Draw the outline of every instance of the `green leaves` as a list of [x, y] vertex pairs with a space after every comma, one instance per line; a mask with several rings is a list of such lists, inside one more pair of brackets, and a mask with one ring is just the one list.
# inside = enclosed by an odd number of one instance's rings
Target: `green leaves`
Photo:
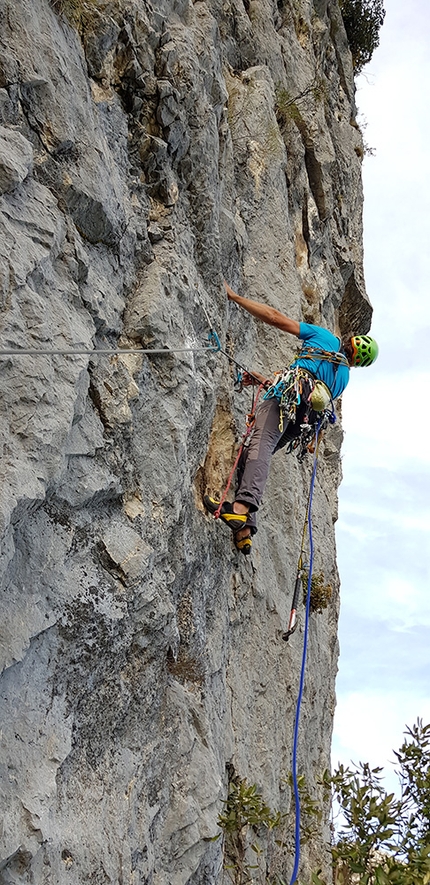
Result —
[[411, 740], [406, 739], [399, 750], [395, 755], [400, 765], [398, 773], [402, 788], [405, 803], [412, 814], [411, 827], [415, 830], [417, 837], [424, 838], [430, 831], [430, 723], [424, 726], [419, 718], [412, 728], [407, 728], [406, 733]]
[[[399, 796], [386, 790], [383, 783], [383, 769], [364, 763], [347, 767], [340, 764], [333, 774], [325, 771], [321, 779], [323, 802], [327, 801], [330, 794], [340, 810], [341, 825], [335, 830], [332, 851], [333, 885], [430, 885], [430, 724], [424, 725], [420, 719], [406, 731], [404, 743], [395, 754], [401, 791]], [[234, 885], [247, 885], [259, 883], [267, 885], [285, 885], [281, 877], [267, 866], [267, 844], [283, 848], [289, 844], [282, 831], [274, 838], [272, 831], [280, 825], [286, 826], [286, 817], [279, 812], [272, 811], [254, 785], [234, 775], [230, 780], [228, 796], [217, 822], [224, 833], [225, 866]], [[321, 808], [309, 794], [304, 776], [298, 777], [301, 808], [301, 842], [312, 841], [322, 818]], [[304, 885], [328, 885], [322, 877], [322, 871], [318, 869]], [[291, 775], [285, 781], [291, 785]]]
[[256, 827], [262, 826], [271, 829], [279, 825], [282, 819], [280, 812], [272, 812], [268, 805], [264, 802], [255, 785], [249, 785], [245, 779], [230, 782], [228, 798], [224, 802], [226, 807], [224, 813], [219, 815], [218, 824], [225, 832], [231, 832], [242, 829], [247, 826]]
[[224, 847], [224, 853], [225, 859], [224, 868], [230, 870], [232, 882], [236, 885], [244, 885], [254, 881], [253, 871], [262, 871], [259, 864], [248, 863], [247, 856], [248, 849], [252, 850], [259, 860], [264, 857], [264, 849], [256, 838], [252, 843], [249, 837], [251, 833], [258, 836], [262, 830], [268, 833], [280, 825], [285, 817], [279, 812], [273, 812], [264, 800], [258, 791], [256, 785], [249, 785], [246, 779], [235, 777], [229, 783], [228, 797], [224, 802], [225, 810], [218, 816], [218, 824], [225, 834]]
[[346, 768], [341, 764], [332, 776], [325, 771], [322, 784], [332, 787], [334, 797], [338, 802], [343, 821], [332, 849], [335, 880], [336, 885], [350, 885], [352, 873], [356, 875], [356, 885], [430, 885], [430, 725], [424, 726], [419, 718], [416, 724], [406, 731], [407, 738], [395, 755], [399, 764], [398, 774], [402, 790], [400, 798], [396, 798], [394, 793], [387, 793], [383, 787], [380, 767], [371, 769], [368, 763]]
[[370, 60], [379, 43], [379, 31], [384, 21], [385, 13], [382, 0], [340, 0], [340, 7], [348, 40], [352, 55], [354, 71], [357, 75]]

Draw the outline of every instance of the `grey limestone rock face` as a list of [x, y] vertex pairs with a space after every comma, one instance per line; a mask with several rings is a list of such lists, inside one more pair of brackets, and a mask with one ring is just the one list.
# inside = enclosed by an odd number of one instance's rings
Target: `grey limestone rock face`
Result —
[[0, 194], [11, 191], [25, 180], [32, 166], [33, 158], [33, 150], [31, 144], [19, 133], [2, 126], [0, 128]]
[[[270, 807], [284, 814], [279, 842], [260, 840], [269, 877], [289, 879], [293, 864], [294, 814], [288, 781], [304, 622], [287, 645], [281, 637], [287, 626], [312, 466], [280, 452], [274, 459], [251, 558], [239, 557], [227, 529], [204, 513], [202, 494], [223, 490], [251, 401], [233, 391], [234, 371], [224, 351], [242, 364], [268, 375], [291, 360], [296, 342], [226, 303], [223, 282], [294, 317], [342, 331], [370, 328], [371, 308], [365, 291], [362, 260], [361, 135], [356, 125], [351, 60], [337, 0], [227, 0], [126, 0], [0, 0], [0, 383], [1, 387], [0, 600], [0, 794], [4, 820], [0, 836], [0, 884], [85, 883], [151, 885], [220, 885], [226, 880], [218, 819], [232, 779], [254, 783]], [[316, 568], [335, 589], [330, 607], [311, 619], [298, 765], [323, 816], [314, 838], [302, 851], [302, 881], [316, 868], [328, 869], [328, 810], [317, 779], [328, 765], [335, 696], [339, 594], [334, 534], [342, 430], [338, 422], [322, 442], [313, 516]], [[98, 354], [102, 348], [171, 349], [170, 354]], [[212, 326], [220, 337], [223, 353], [207, 349]]]

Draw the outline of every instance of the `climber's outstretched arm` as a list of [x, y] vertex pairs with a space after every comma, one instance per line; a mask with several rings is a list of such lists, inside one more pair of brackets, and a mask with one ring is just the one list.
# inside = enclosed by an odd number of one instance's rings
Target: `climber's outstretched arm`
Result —
[[300, 330], [300, 324], [296, 321], [284, 315], [279, 311], [273, 308], [247, 298], [240, 296], [234, 292], [224, 280], [224, 284], [227, 294], [229, 300], [233, 301], [246, 310], [254, 317], [268, 324], [298, 337]]
[[244, 372], [241, 378], [241, 384], [243, 388], [248, 386], [255, 385], [257, 381], [262, 385], [267, 385], [268, 388], [271, 384], [271, 380], [264, 376], [260, 373], [258, 371], [252, 370], [252, 373]]

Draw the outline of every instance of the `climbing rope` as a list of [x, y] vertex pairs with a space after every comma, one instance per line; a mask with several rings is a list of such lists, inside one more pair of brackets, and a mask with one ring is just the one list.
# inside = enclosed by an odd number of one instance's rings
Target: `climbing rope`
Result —
[[236, 369], [240, 370], [240, 373], [244, 373], [250, 376], [253, 380], [255, 384], [260, 385], [260, 379], [258, 378], [251, 372], [245, 367], [233, 358], [227, 351], [223, 350], [220, 345], [219, 352], [225, 356]]
[[255, 420], [255, 411], [261, 391], [264, 387], [264, 384], [260, 384], [256, 396], [253, 391], [253, 399], [250, 413], [246, 417], [246, 429], [243, 435], [241, 443], [234, 463], [227, 481], [225, 488], [223, 492], [217, 509], [214, 514], [214, 518], [218, 519], [221, 513], [221, 509], [229, 491], [234, 474], [238, 464], [247, 438], [252, 431]]
[[[308, 525], [310, 554], [307, 588], [304, 636], [299, 688], [295, 717], [292, 762], [292, 775], [295, 804], [295, 860], [290, 885], [295, 885], [297, 878], [300, 859], [300, 819], [301, 813], [297, 771], [297, 759], [298, 737], [301, 706], [303, 695], [307, 650], [311, 592], [311, 586], [314, 552], [311, 514], [318, 456], [318, 447], [319, 423], [316, 429], [316, 441], [312, 474], [305, 523], [305, 530]], [[302, 537], [302, 550], [298, 561], [303, 569], [302, 556], [304, 541]], [[293, 628], [282, 637], [286, 640], [295, 628], [295, 622]], [[296, 581], [296, 586], [299, 575]]]
[[338, 366], [350, 367], [346, 355], [342, 352], [327, 351], [320, 348], [317, 348], [304, 344], [298, 354], [296, 358], [313, 360], [314, 361], [326, 361]]

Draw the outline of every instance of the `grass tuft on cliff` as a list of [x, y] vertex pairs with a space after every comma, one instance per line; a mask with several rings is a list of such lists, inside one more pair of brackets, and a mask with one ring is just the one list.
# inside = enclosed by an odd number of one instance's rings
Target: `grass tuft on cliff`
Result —
[[97, 0], [50, 0], [51, 5], [56, 13], [64, 17], [74, 28], [79, 29], [84, 25], [88, 23], [92, 15], [99, 7]]

